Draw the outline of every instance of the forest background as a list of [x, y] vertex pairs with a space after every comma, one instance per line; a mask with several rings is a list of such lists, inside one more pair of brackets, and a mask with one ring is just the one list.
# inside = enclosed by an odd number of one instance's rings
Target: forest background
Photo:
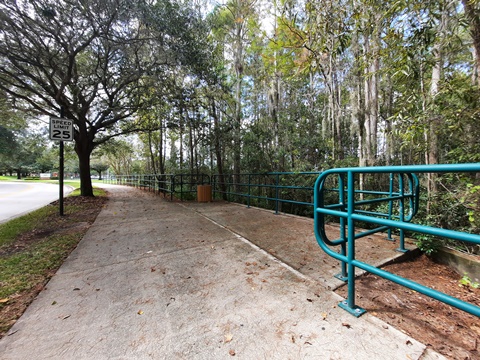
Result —
[[[190, 0], [173, 2], [168, 0], [142, 1], [104, 0], [101, 4], [78, 0], [1, 1], [1, 13], [0, 78], [0, 172], [24, 174], [56, 170], [57, 146], [49, 141], [46, 126], [32, 127], [32, 123], [62, 113], [75, 122], [75, 143], [70, 146], [72, 156], [67, 162], [67, 172], [80, 173], [82, 195], [92, 195], [90, 172], [95, 169], [113, 174], [217, 173], [221, 174], [260, 173], [275, 171], [318, 171], [335, 167], [480, 162], [480, 4], [477, 0], [445, 1], [400, 0], [396, 1], [350, 0], [302, 1], [233, 0], [222, 3]], [[423, 184], [429, 195], [439, 200], [428, 211], [440, 225], [460, 215], [453, 227], [479, 232], [480, 185], [478, 176], [429, 178]]]

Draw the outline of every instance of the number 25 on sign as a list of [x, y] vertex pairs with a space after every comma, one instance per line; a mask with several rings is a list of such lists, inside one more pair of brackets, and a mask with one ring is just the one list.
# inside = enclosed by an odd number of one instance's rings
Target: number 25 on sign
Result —
[[67, 141], [73, 141], [74, 134], [73, 131], [73, 121], [67, 119], [50, 117], [50, 140]]

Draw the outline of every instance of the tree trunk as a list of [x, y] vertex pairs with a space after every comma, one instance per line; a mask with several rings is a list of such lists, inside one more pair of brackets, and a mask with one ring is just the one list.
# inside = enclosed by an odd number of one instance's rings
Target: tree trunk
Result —
[[366, 113], [365, 124], [365, 146], [364, 153], [366, 157], [365, 161], [367, 166], [371, 166], [375, 164], [377, 152], [377, 140], [378, 118], [378, 81], [379, 61], [380, 23], [380, 14], [375, 14], [375, 29], [372, 35], [365, 34], [364, 51], [365, 63], [370, 64], [365, 71], [365, 109]]
[[234, 148], [233, 150], [234, 154], [233, 165], [234, 169], [235, 183], [239, 184], [239, 176], [241, 169], [241, 78], [237, 80], [235, 95], [235, 100], [236, 98], [235, 106], [234, 134], [233, 132], [234, 139], [233, 142]]
[[[438, 34], [432, 51], [434, 58], [429, 95], [429, 115], [427, 127], [425, 130], [425, 140], [427, 148], [425, 154], [426, 164], [438, 164], [439, 160], [439, 145], [438, 132], [440, 128], [440, 119], [435, 106], [435, 98], [438, 93], [443, 71], [443, 43], [445, 39], [449, 18], [449, 10], [446, 4], [442, 11], [441, 21], [439, 25]], [[428, 175], [427, 191], [428, 193], [427, 214], [430, 210], [430, 203], [437, 190], [436, 174], [430, 173]]]
[[154, 152], [152, 148], [152, 132], [150, 131], [148, 131], [148, 141], [150, 156], [151, 166], [154, 174], [157, 174], [155, 161], [155, 156]]
[[159, 134], [158, 149], [159, 160], [158, 165], [158, 169], [161, 175], [165, 173], [164, 164], [165, 160], [164, 153], [164, 130], [163, 121], [161, 121], [160, 124]]
[[270, 117], [272, 122], [273, 130], [273, 145], [276, 162], [273, 170], [280, 171], [280, 155], [279, 146], [280, 148], [279, 139], [279, 118], [278, 120], [280, 98], [279, 91], [279, 78], [276, 73], [274, 75], [271, 84], [268, 96], [269, 109]]
[[[354, 59], [353, 74], [353, 90], [350, 95], [350, 101], [352, 110], [351, 114], [352, 118], [352, 124], [357, 127], [358, 147], [357, 153], [359, 160], [359, 166], [361, 167], [365, 166], [365, 131], [365, 115], [362, 92], [362, 74], [360, 62], [361, 62], [361, 55], [359, 47], [359, 39], [358, 32], [355, 31], [352, 36], [352, 50]], [[362, 189], [362, 181], [360, 185]]]
[[[425, 130], [425, 141], [427, 148], [425, 154], [425, 160], [426, 164], [438, 164], [438, 134], [437, 134], [439, 122], [436, 114], [433, 112], [428, 120], [427, 128]], [[435, 98], [438, 92], [439, 81], [440, 81], [443, 64], [440, 45], [436, 43], [433, 50], [435, 61], [432, 71], [432, 75], [430, 93], [430, 100], [432, 106]], [[429, 172], [428, 177], [427, 192], [430, 198], [437, 190], [435, 174]]]
[[387, 81], [387, 88], [384, 95], [385, 103], [385, 112], [384, 116], [385, 120], [385, 136], [384, 140], [385, 146], [385, 161], [386, 165], [390, 165], [394, 154], [393, 150], [395, 146], [394, 141], [393, 130], [391, 117], [393, 113], [393, 104], [394, 102], [393, 97], [394, 91], [391, 77], [387, 75], [386, 83]]
[[473, 43], [473, 52], [475, 57], [476, 65], [474, 69], [474, 78], [476, 83], [480, 88], [480, 81], [479, 77], [480, 71], [480, 16], [480, 11], [475, 8], [475, 2], [471, 0], [461, 0], [464, 8], [465, 15], [469, 22], [470, 26], [470, 32]]
[[214, 122], [214, 149], [216, 157], [217, 170], [219, 177], [219, 186], [222, 193], [222, 198], [227, 201], [226, 187], [225, 183], [225, 179], [223, 171], [223, 163], [222, 148], [220, 138], [220, 128], [219, 119], [217, 111], [215, 104], [215, 101], [212, 97], [210, 100], [211, 117], [212, 115]]
[[335, 124], [335, 135], [336, 141], [337, 157], [336, 155], [337, 160], [344, 160], [343, 134], [341, 124], [342, 126], [341, 105], [341, 88], [338, 84], [337, 77], [334, 73], [333, 79], [333, 83], [334, 87], [332, 89], [335, 94], [335, 120], [334, 118]]
[[186, 113], [187, 114], [187, 118], [186, 118], [188, 126], [189, 136], [189, 143], [188, 141], [189, 147], [190, 167], [190, 174], [194, 174], [194, 161], [195, 163], [194, 154], [194, 142], [193, 138], [194, 134], [193, 125], [191, 120], [188, 114], [188, 109]]
[[[239, 184], [240, 180], [241, 164], [241, 134], [242, 112], [242, 93], [241, 95], [244, 67], [244, 51], [243, 36], [245, 23], [244, 22], [243, 16], [240, 11], [242, 2], [238, 0], [237, 7], [239, 12], [237, 15], [239, 20], [235, 22], [234, 55], [234, 64], [236, 77], [235, 84], [235, 105], [233, 142], [234, 148], [233, 150], [234, 154], [233, 164], [234, 170], [235, 183]], [[239, 186], [234, 186], [237, 191]]]
[[91, 151], [89, 151], [87, 146], [76, 146], [75, 149], [78, 156], [79, 161], [80, 181], [80, 190], [81, 196], [93, 196], [93, 189], [90, 174], [90, 157]]
[[84, 124], [80, 128], [75, 139], [75, 151], [77, 154], [79, 161], [80, 183], [80, 190], [81, 196], [85, 196], [94, 197], [93, 190], [90, 174], [90, 156], [94, 148], [93, 140], [95, 135], [92, 131], [88, 132]]
[[166, 172], [166, 165], [165, 167], [166, 159], [167, 141], [167, 134], [168, 133], [164, 132], [162, 138], [162, 147], [160, 167], [160, 172], [161, 174], [165, 174]]
[[183, 102], [180, 103], [179, 126], [179, 151], [180, 171], [183, 170], [183, 129], [184, 124], [183, 117]]

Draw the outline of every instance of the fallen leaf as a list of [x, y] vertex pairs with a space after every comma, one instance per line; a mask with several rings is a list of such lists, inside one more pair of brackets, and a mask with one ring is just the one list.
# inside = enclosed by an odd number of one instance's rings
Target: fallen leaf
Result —
[[230, 334], [226, 334], [225, 337], [224, 342], [227, 343], [231, 342], [233, 338], [233, 335], [229, 333]]
[[138, 315], [142, 315], [144, 312], [141, 310], [140, 309], [137, 313]]
[[308, 303], [309, 302], [313, 302], [313, 300], [309, 298], [307, 298]]
[[69, 318], [71, 315], [67, 315], [63, 317], [64, 320]]
[[406, 343], [406, 345], [413, 345], [413, 343], [409, 340], [407, 340]]
[[53, 301], [51, 305], [56, 305], [58, 303], [55, 301]]
[[231, 349], [230, 348], [229, 353], [231, 356], [235, 356], [236, 355], [235, 350]]
[[80, 289], [81, 288], [77, 288], [77, 287], [72, 290], [74, 291], [79, 291]]
[[343, 326], [348, 327], [346, 328], [351, 328], [351, 325], [347, 323], [343, 322], [342, 325]]
[[5, 299], [0, 299], [0, 303], [6, 303], [11, 299], [7, 298], [3, 298]]
[[326, 320], [327, 316], [327, 312], [326, 314], [325, 312], [321, 314], [322, 318], [322, 320]]

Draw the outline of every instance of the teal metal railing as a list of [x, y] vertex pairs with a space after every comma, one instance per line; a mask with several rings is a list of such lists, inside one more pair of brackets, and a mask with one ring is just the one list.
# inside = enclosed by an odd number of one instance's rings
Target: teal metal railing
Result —
[[175, 197], [183, 201], [184, 200], [194, 197], [193, 193], [197, 191], [196, 185], [210, 184], [210, 176], [206, 174], [201, 173], [199, 174], [150, 174], [142, 175], [117, 175], [104, 179], [104, 183], [109, 183], [121, 185], [130, 186], [164, 194], [165, 196], [169, 196], [171, 201]]
[[104, 179], [104, 182], [135, 187], [161, 193], [173, 199], [175, 197], [184, 200], [193, 199], [197, 190], [196, 185], [211, 184], [214, 198], [226, 200], [245, 204], [247, 207], [254, 206], [272, 209], [277, 214], [282, 211], [309, 216], [313, 216], [313, 195], [314, 183], [320, 172], [271, 172], [267, 173], [227, 174], [215, 174], [211, 176], [204, 174], [164, 174], [132, 175], [115, 175]]
[[[473, 234], [416, 224], [411, 222], [419, 207], [419, 174], [434, 173], [480, 173], [480, 163], [474, 164], [438, 165], [400, 166], [332, 169], [324, 172], [316, 180], [314, 194], [314, 231], [319, 246], [329, 255], [341, 262], [342, 270], [342, 279], [348, 281], [348, 295], [346, 300], [340, 302], [339, 306], [357, 317], [366, 311], [355, 304], [355, 269], [358, 268], [374, 274], [474, 315], [480, 317], [480, 307], [422, 285], [355, 259], [355, 240], [377, 231], [388, 231], [389, 237], [394, 230], [398, 230], [402, 242], [406, 231], [462, 241], [474, 244], [480, 244], [480, 235]], [[367, 175], [371, 177], [388, 176], [390, 180], [390, 187], [388, 191], [365, 191], [363, 181]], [[325, 227], [327, 216], [338, 218], [340, 225], [340, 234], [338, 239], [332, 240], [327, 237]], [[365, 231], [356, 229], [356, 223], [373, 224], [373, 229]], [[367, 208], [374, 204], [378, 208], [383, 206], [384, 211], [371, 211]], [[333, 250], [333, 246], [340, 246], [339, 252]], [[405, 250], [402, 243], [399, 250]]]
[[222, 198], [229, 201], [243, 203], [248, 207], [253, 206], [268, 208], [273, 209], [277, 215], [286, 205], [306, 207], [310, 209], [310, 215], [313, 204], [313, 186], [317, 177], [321, 172], [269, 172], [267, 173], [252, 173], [212, 175], [212, 190], [215, 198]]

